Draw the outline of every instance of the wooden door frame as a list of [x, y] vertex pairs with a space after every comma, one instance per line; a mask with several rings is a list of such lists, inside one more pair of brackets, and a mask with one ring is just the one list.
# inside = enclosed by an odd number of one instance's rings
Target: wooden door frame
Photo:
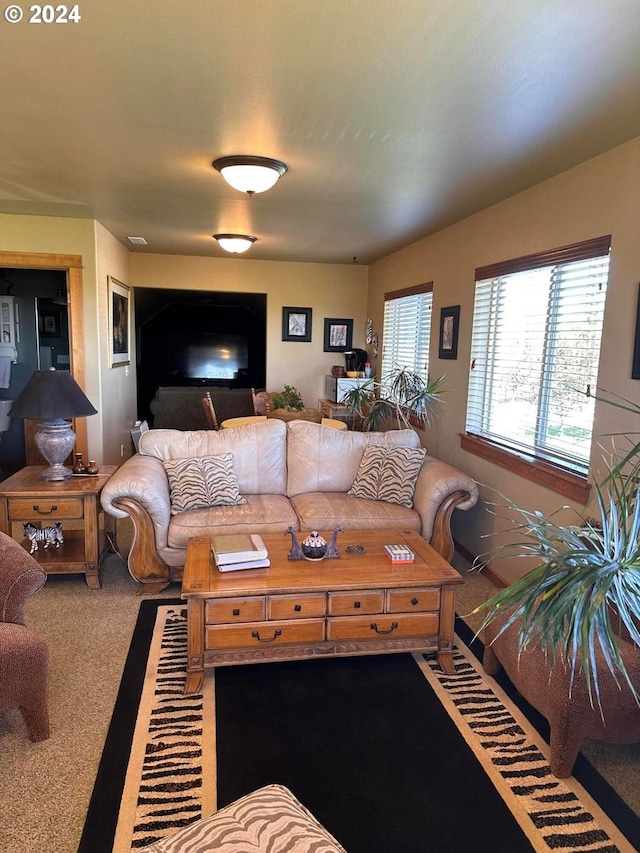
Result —
[[[84, 330], [83, 299], [83, 263], [81, 255], [14, 252], [0, 251], [0, 267], [20, 269], [61, 270], [66, 273], [68, 301], [69, 330], [70, 372], [80, 387], [85, 391]], [[73, 422], [76, 435], [76, 450], [84, 453], [87, 459], [88, 446], [86, 417]]]

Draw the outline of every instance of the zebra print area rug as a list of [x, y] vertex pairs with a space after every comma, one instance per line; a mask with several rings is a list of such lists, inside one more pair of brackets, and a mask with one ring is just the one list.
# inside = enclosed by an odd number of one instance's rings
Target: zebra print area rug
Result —
[[[567, 853], [630, 853], [638, 848], [628, 841], [575, 779], [559, 780], [550, 774], [547, 745], [493, 680], [485, 676], [473, 653], [457, 638], [455, 677], [442, 674], [434, 655], [399, 655], [340, 660], [335, 663], [368, 667], [366, 675], [396, 666], [411, 670], [411, 690], [426, 688], [420, 703], [433, 691], [521, 829], [521, 840], [513, 841], [512, 829], [500, 826], [493, 816], [488, 820], [496, 838], [485, 849], [525, 853], [529, 851], [563, 851]], [[184, 698], [182, 694], [186, 665], [186, 611], [184, 606], [157, 606], [157, 616], [121, 800], [114, 841], [101, 823], [87, 828], [78, 853], [131, 853], [216, 810], [219, 784], [218, 773], [229, 775], [229, 759], [216, 759], [216, 674], [208, 671], [202, 696]], [[458, 803], [456, 795], [465, 796], [462, 789], [437, 802], [440, 810], [449, 801], [454, 821], [469, 821], [469, 850], [480, 848], [472, 842], [474, 829], [485, 832], [477, 805], [467, 799]], [[385, 847], [386, 853], [463, 849], [447, 846], [443, 839], [424, 834], [424, 847], [413, 842]], [[300, 798], [351, 853], [359, 853], [357, 839], [349, 844], [334, 825], [306, 799], [312, 794], [308, 791]], [[474, 777], [475, 768], [461, 763], [460, 753], [450, 750], [459, 778]], [[435, 808], [435, 796], [419, 793], [415, 811]], [[262, 678], [269, 684], [270, 667], [280, 667], [280, 663], [254, 667], [253, 679]], [[236, 680], [247, 667], [235, 667], [218, 673], [221, 688], [227, 674]], [[360, 789], [356, 777], [350, 814], [357, 813]], [[310, 669], [331, 661], [305, 661], [298, 665]], [[93, 792], [104, 809], [105, 790]], [[222, 726], [230, 715], [221, 706]], [[277, 728], [267, 731], [266, 738], [272, 741]], [[374, 850], [370, 840], [361, 850]], [[238, 755], [238, 763], [246, 767], [248, 762]], [[483, 796], [478, 786], [478, 801]]]

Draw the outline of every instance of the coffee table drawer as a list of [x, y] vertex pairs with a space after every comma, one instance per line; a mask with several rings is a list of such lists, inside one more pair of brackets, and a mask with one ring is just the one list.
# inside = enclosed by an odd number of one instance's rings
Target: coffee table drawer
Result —
[[438, 614], [426, 613], [422, 614], [377, 615], [373, 616], [332, 618], [327, 620], [327, 640], [354, 640], [390, 638], [432, 636], [438, 634]]
[[307, 618], [324, 616], [326, 612], [326, 594], [318, 593], [319, 594], [270, 596], [268, 600], [268, 606], [267, 619]]
[[83, 518], [83, 500], [79, 498], [57, 498], [11, 499], [8, 501], [9, 507], [9, 517], [13, 520], [19, 520], [32, 521], [37, 518], [52, 520], [59, 518], [66, 519]]
[[271, 646], [293, 644], [305, 642], [319, 642], [324, 640], [325, 628], [324, 619], [295, 620], [248, 623], [235, 625], [208, 625], [205, 629], [205, 650], [239, 648], [254, 648], [263, 646]]
[[328, 612], [330, 616], [342, 616], [362, 614], [374, 614], [383, 612], [383, 590], [357, 590], [345, 592], [330, 592], [328, 602]]
[[237, 597], [239, 598], [219, 599], [215, 600], [207, 599], [205, 607], [205, 621], [208, 624], [263, 621], [266, 617], [266, 597]]
[[436, 588], [408, 588], [402, 589], [388, 590], [386, 594], [386, 603], [385, 612], [390, 613], [404, 613], [426, 611], [434, 611], [438, 610], [440, 603], [440, 591]]

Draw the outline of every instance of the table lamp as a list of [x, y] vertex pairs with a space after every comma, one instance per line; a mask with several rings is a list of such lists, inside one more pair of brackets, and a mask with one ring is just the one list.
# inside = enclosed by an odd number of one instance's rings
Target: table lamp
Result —
[[34, 440], [40, 452], [49, 465], [42, 474], [42, 479], [46, 481], [66, 480], [72, 476], [72, 470], [63, 464], [75, 446], [76, 437], [67, 418], [83, 417], [98, 413], [68, 371], [59, 371], [53, 368], [47, 370], [35, 371], [15, 401], [9, 413], [10, 417], [43, 420], [37, 427]]

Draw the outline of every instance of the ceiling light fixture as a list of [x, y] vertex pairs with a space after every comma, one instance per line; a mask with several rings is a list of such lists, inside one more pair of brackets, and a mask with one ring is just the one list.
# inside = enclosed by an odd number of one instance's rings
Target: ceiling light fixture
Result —
[[256, 242], [257, 238], [253, 236], [234, 234], [215, 234], [214, 237], [225, 251], [232, 253], [244, 253]]
[[217, 159], [213, 163], [214, 168], [220, 172], [225, 180], [234, 188], [251, 196], [255, 193], [261, 193], [273, 187], [280, 177], [287, 172], [287, 166], [280, 161], [269, 158], [250, 156], [230, 156]]

